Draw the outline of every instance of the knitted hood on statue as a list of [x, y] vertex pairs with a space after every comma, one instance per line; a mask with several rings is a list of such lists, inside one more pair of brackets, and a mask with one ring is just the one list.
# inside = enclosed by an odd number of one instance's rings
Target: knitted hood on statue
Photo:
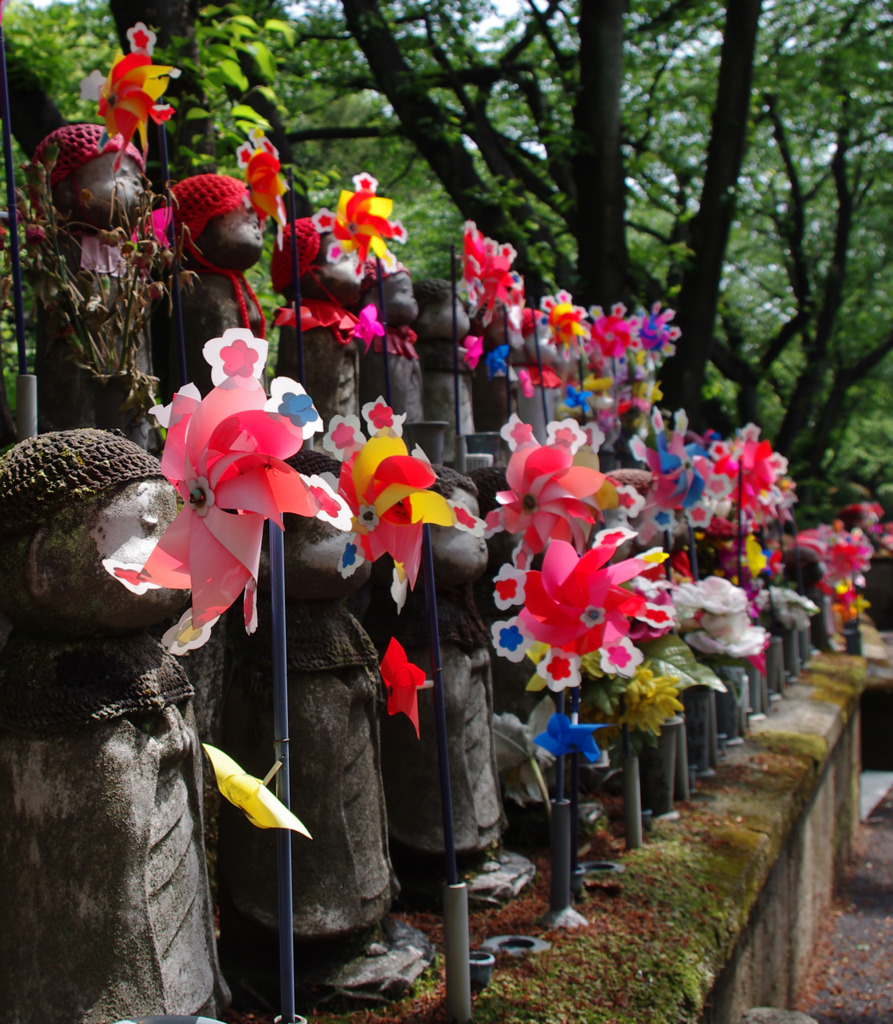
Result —
[[184, 249], [197, 265], [196, 273], [217, 274], [230, 279], [240, 312], [240, 327], [247, 329], [251, 328], [246, 297], [252, 302], [260, 318], [260, 336], [265, 337], [266, 321], [258, 300], [242, 271], [217, 266], [203, 256], [199, 247], [200, 236], [212, 218], [226, 214], [249, 202], [249, 191], [244, 182], [225, 175], [207, 173], [184, 179], [174, 184], [171, 190], [174, 200], [174, 216], [176, 228], [184, 231]]
[[[57, 155], [50, 174], [50, 185], [54, 186], [88, 162], [106, 153], [117, 152], [122, 149], [123, 137], [120, 133], [108, 139], [100, 151], [99, 145], [104, 131], [102, 124], [77, 123], [65, 125], [53, 131], [40, 142], [33, 155], [33, 163], [49, 164], [51, 147], [57, 147]], [[125, 146], [125, 154], [137, 162], [141, 170], [145, 170], [144, 156], [131, 142]]]

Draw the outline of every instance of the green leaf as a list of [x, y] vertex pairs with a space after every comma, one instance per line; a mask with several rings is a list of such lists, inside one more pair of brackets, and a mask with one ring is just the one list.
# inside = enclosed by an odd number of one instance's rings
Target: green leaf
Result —
[[269, 49], [262, 43], [258, 42], [252, 48], [253, 55], [260, 71], [269, 81], [275, 80], [277, 70], [275, 58]]
[[182, 117], [187, 121], [210, 117], [210, 112], [199, 107], [190, 107]]
[[285, 40], [289, 46], [293, 46], [296, 38], [296, 33], [294, 27], [287, 22], [277, 19], [270, 19], [264, 22], [264, 31], [278, 32], [284, 36]]
[[651, 661], [652, 670], [657, 674], [676, 676], [679, 678], [678, 689], [683, 690], [692, 685], [703, 685], [724, 692], [726, 687], [710, 667], [697, 660], [690, 647], [677, 634], [669, 633], [662, 637], [637, 644], [647, 659]]
[[242, 91], [246, 91], [249, 84], [247, 78], [242, 72], [239, 66], [235, 61], [226, 59], [220, 62], [218, 67], [225, 81], [234, 86]]

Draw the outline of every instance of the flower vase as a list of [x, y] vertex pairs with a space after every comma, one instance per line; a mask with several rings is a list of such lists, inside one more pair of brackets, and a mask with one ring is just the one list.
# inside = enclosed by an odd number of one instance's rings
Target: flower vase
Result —
[[715, 698], [718, 736], [723, 738], [726, 746], [742, 743], [740, 707], [742, 703], [742, 698], [747, 689], [744, 668], [735, 666], [719, 666], [715, 673], [726, 683], [726, 692], [716, 691]]
[[783, 646], [783, 639], [779, 636], [772, 636], [766, 652], [766, 664], [767, 694], [769, 702], [782, 696], [784, 691], [785, 681]]
[[793, 628], [785, 628], [782, 633], [784, 670], [787, 684], [795, 683], [799, 680], [800, 662], [798, 639], [796, 632]]
[[859, 626], [856, 621], [849, 621], [844, 627], [843, 632], [847, 654], [858, 655], [862, 655], [862, 641]]
[[676, 777], [676, 767], [677, 747], [683, 721], [678, 715], [664, 721], [655, 747], [645, 747], [640, 757], [640, 769], [641, 799], [643, 808], [650, 809], [655, 818], [672, 812]]
[[810, 628], [808, 627], [797, 630], [798, 644], [800, 657], [801, 669], [806, 669], [811, 658], [811, 643]]
[[687, 738], [686, 722], [684, 714], [678, 714], [679, 724], [677, 735], [675, 769], [674, 799], [678, 801], [688, 801], [690, 797], [690, 783], [687, 747]]
[[765, 718], [768, 708], [767, 680], [765, 674], [749, 663], [744, 669], [748, 682], [751, 712], [750, 717], [753, 721]]
[[403, 424], [403, 438], [410, 453], [417, 444], [432, 464], [438, 465], [443, 464], [445, 447], [445, 437], [448, 424], [446, 420], [430, 420]]
[[715, 774], [711, 765], [711, 718], [714, 718], [714, 690], [707, 686], [695, 685], [682, 690], [682, 700], [685, 710], [686, 735], [688, 763], [698, 776], [707, 777]]

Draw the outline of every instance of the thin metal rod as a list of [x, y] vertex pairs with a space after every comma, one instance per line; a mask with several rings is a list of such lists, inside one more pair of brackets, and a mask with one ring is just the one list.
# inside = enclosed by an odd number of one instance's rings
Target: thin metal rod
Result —
[[[275, 756], [282, 764], [275, 778], [275, 794], [286, 807], [290, 807], [290, 766], [289, 743], [287, 668], [285, 620], [284, 541], [282, 531], [270, 522], [269, 529], [270, 568], [272, 608], [274, 747]], [[295, 991], [293, 922], [292, 857], [292, 832], [288, 829], [277, 829], [279, 950], [280, 958], [280, 987], [281, 1021], [285, 1024], [295, 1024]]]
[[384, 330], [382, 339], [383, 351], [385, 397], [387, 404], [391, 407], [391, 384], [389, 358], [388, 329], [384, 295], [383, 272], [381, 258], [376, 255], [377, 288], [379, 303], [379, 320]]
[[[532, 320], [532, 325], [534, 344], [538, 368], [540, 376], [540, 388], [542, 405], [544, 420], [544, 430], [548, 426], [549, 420], [542, 356], [539, 340], [536, 319], [537, 309], [535, 305], [532, 310], [533, 315]], [[545, 434], [543, 439], [545, 442]]]
[[461, 435], [461, 418], [459, 348], [458, 328], [456, 248], [454, 242], [450, 247], [450, 274], [452, 309], [452, 332], [453, 354], [455, 427], [455, 431], [457, 440]]
[[434, 575], [433, 553], [431, 544], [430, 527], [427, 523], [423, 525], [422, 569], [424, 578], [429, 643], [433, 688], [434, 710], [444, 837], [445, 872], [448, 884], [453, 887], [458, 884], [451, 792], [447, 730], [436, 593]]
[[[581, 754], [577, 749], [571, 752], [570, 789], [570, 812], [569, 831], [570, 853], [570, 866], [571, 878], [578, 867], [579, 801]], [[579, 723], [579, 713], [581, 698], [581, 686], [575, 686], [571, 692], [571, 712], [570, 717], [571, 723], [575, 725]]]
[[26, 350], [24, 307], [19, 241], [17, 202], [14, 172], [11, 125], [5, 43], [1, 22], [0, 24], [0, 89], [3, 93], [0, 97], [0, 116], [2, 116], [2, 135], [7, 199], [9, 248], [13, 283], [13, 293], [18, 364], [18, 374], [28, 374]]
[[292, 303], [294, 312], [298, 363], [298, 380], [303, 386], [305, 382], [305, 373], [303, 331], [301, 319], [301, 299], [300, 270], [296, 231], [296, 205], [293, 169], [288, 169], [289, 215], [292, 271], [293, 281], [293, 298]]
[[[179, 382], [182, 387], [188, 382], [188, 375], [185, 346], [185, 336], [179, 280], [179, 261], [175, 258], [171, 268], [171, 294], [172, 312], [179, 366]], [[176, 250], [176, 237], [173, 205], [170, 192], [169, 167], [166, 130], [164, 123], [158, 123], [158, 134], [159, 158], [166, 206], [170, 215], [166, 230], [168, 241], [172, 249]]]
[[508, 317], [507, 308], [503, 305], [503, 322], [504, 344], [506, 345], [505, 366], [506, 388], [506, 421], [510, 418], [513, 412], [512, 405], [511, 382], [510, 376], [511, 356], [511, 347], [509, 337]]

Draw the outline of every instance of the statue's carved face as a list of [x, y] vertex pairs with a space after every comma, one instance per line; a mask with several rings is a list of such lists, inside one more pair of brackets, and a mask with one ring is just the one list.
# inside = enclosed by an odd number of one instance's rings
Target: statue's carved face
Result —
[[217, 267], [230, 270], [245, 271], [256, 263], [263, 252], [264, 236], [258, 216], [247, 201], [226, 213], [211, 218], [195, 243], [205, 260]]
[[357, 277], [353, 260], [346, 254], [332, 263], [329, 259], [329, 252], [336, 240], [331, 232], [321, 235], [319, 253], [310, 268], [301, 278], [301, 292], [304, 297], [339, 302], [344, 308], [352, 308], [359, 301], [360, 283]]
[[119, 153], [109, 152], [90, 160], [53, 187], [53, 202], [57, 209], [70, 216], [73, 222], [85, 222], [97, 228], [133, 227], [141, 196], [145, 190], [142, 170], [135, 159], [125, 154], [122, 158], [120, 168], [115, 172], [114, 165]]
[[[435, 301], [428, 302], [421, 308], [413, 326], [421, 341], [430, 340], [453, 340], [453, 305], [450, 294], [446, 293], [439, 302]], [[471, 326], [468, 315], [458, 297], [455, 301], [457, 333], [460, 344], [468, 334]]]

